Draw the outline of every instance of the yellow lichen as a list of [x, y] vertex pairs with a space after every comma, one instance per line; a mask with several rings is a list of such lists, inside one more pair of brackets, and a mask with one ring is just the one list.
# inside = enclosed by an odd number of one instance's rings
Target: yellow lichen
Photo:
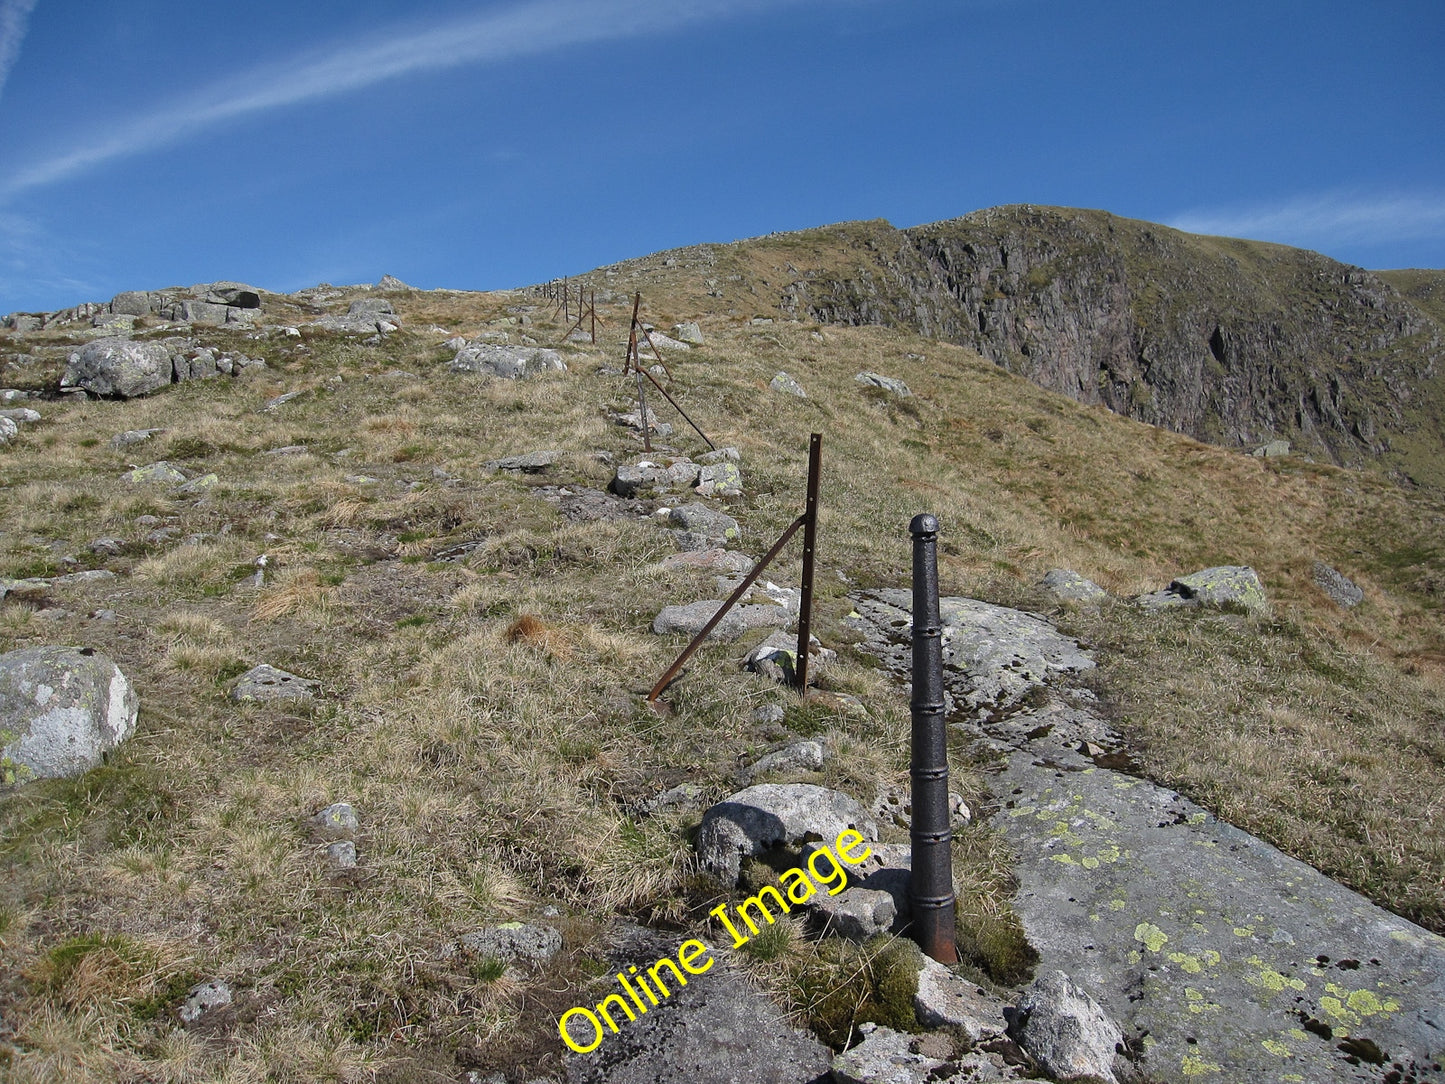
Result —
[[1162, 945], [1168, 941], [1168, 936], [1156, 926], [1150, 923], [1141, 923], [1136, 926], [1134, 933], [1134, 939], [1142, 943], [1152, 952], [1158, 952]]
[[1266, 1051], [1278, 1057], [1285, 1058], [1292, 1057], [1293, 1053], [1285, 1043], [1274, 1040], [1263, 1040], [1261, 1044]]
[[1207, 1061], [1200, 1056], [1191, 1054], [1182, 1058], [1181, 1067], [1185, 1076], [1200, 1076], [1221, 1071], [1221, 1066]]
[[1169, 953], [1168, 959], [1182, 967], [1185, 972], [1195, 974], [1202, 971], [1202, 965], [1197, 957], [1189, 954], [1178, 952]]

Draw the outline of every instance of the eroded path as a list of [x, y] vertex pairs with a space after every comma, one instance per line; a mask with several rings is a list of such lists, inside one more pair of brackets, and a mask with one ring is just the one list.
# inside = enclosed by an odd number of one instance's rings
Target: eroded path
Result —
[[[1093, 666], [1083, 651], [1040, 618], [964, 599], [944, 599], [945, 676], [955, 706], [954, 725], [965, 726], [1002, 757], [994, 789], [1001, 806], [994, 819], [1019, 855], [1016, 908], [1045, 968], [1061, 968], [1084, 986], [1144, 1048], [1143, 1068], [1165, 1082], [1445, 1081], [1445, 940], [1387, 911], [1165, 788], [1095, 763], [1077, 751], [1084, 742], [1117, 746], [1085, 689], [1068, 689], [1068, 676]], [[868, 648], [906, 675], [909, 593], [885, 590], [856, 600]], [[1018, 702], [1029, 687], [1050, 684], [1046, 704], [1002, 715], [992, 709]]]

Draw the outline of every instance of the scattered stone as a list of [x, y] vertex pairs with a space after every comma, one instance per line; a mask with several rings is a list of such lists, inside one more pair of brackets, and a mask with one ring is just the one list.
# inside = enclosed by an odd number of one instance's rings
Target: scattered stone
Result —
[[1062, 601], [1094, 602], [1108, 598], [1108, 593], [1090, 580], [1071, 570], [1055, 569], [1048, 572], [1039, 583], [1041, 587]]
[[1109, 1084], [1117, 1084], [1116, 1063], [1123, 1048], [1123, 1033], [1089, 994], [1074, 983], [1064, 971], [1052, 970], [1039, 975], [1020, 999], [1008, 1033], [1050, 1075], [1059, 1078], [1093, 1076]]
[[807, 398], [805, 390], [791, 375], [784, 371], [779, 371], [772, 380], [769, 385], [772, 390], [787, 393], [802, 398]]
[[43, 601], [50, 588], [50, 581], [40, 578], [14, 579], [0, 577], [0, 601], [10, 596], [26, 602], [38, 604]]
[[725, 461], [702, 466], [697, 477], [696, 491], [702, 497], [714, 496], [729, 497], [741, 496], [743, 480], [739, 467], [733, 462]]
[[304, 454], [310, 450], [304, 445], [290, 445], [267, 450], [263, 454], [270, 456], [288, 456]]
[[0, 417], [0, 444], [9, 443], [14, 437], [18, 435], [18, 424], [13, 420], [6, 417]]
[[[709, 633], [708, 640], [732, 641], [749, 629], [769, 627], [785, 627], [791, 620], [789, 613], [781, 607], [768, 605], [745, 604], [734, 606]], [[653, 632], [659, 635], [678, 633], [696, 636], [723, 605], [723, 600], [701, 600], [690, 604], [665, 606], [658, 614], [652, 625]]]
[[353, 806], [344, 802], [336, 802], [313, 815], [312, 821], [322, 832], [332, 835], [344, 835], [354, 833], [359, 829], [359, 819]]
[[488, 462], [485, 467], [489, 470], [512, 471], [531, 474], [542, 473], [557, 463], [563, 454], [560, 450], [541, 450]]
[[304, 394], [304, 390], [300, 389], [281, 394], [267, 401], [262, 408], [262, 412], [271, 412]]
[[691, 783], [683, 783], [669, 789], [651, 798], [638, 802], [638, 811], [645, 815], [654, 815], [669, 810], [676, 809], [697, 808], [704, 803], [705, 790], [701, 786]]
[[1364, 593], [1361, 588], [1329, 565], [1316, 561], [1312, 569], [1312, 581], [1334, 602], [1340, 607], [1348, 609], [1355, 607], [1364, 599]]
[[550, 926], [512, 921], [464, 935], [454, 944], [443, 948], [443, 956], [452, 956], [458, 951], [465, 951], [478, 956], [495, 958], [506, 962], [525, 961], [533, 963], [542, 963], [552, 958], [562, 948], [562, 936], [558, 930]]
[[786, 710], [779, 704], [768, 704], [755, 710], [752, 717], [754, 722], [763, 725], [782, 723], [786, 716]]
[[736, 544], [740, 539], [739, 525], [734, 518], [700, 503], [693, 503], [672, 509], [669, 515], [669, 521], [676, 529], [675, 534], [684, 550], [704, 550]]
[[973, 1044], [1004, 1034], [1007, 1028], [1003, 1000], [951, 971], [948, 967], [924, 956], [914, 1003], [917, 1020], [926, 1027], [958, 1027], [964, 1030]]
[[832, 935], [859, 942], [889, 930], [894, 923], [897, 911], [893, 897], [888, 892], [854, 885], [836, 896], [821, 891], [809, 901], [810, 919], [823, 935]]
[[667, 556], [660, 563], [660, 567], [669, 570], [690, 568], [727, 573], [746, 573], [752, 570], [755, 562], [745, 554], [735, 551], [715, 547], [709, 549], [685, 551]]
[[91, 769], [133, 732], [137, 720], [138, 698], [128, 679], [112, 660], [90, 648], [46, 646], [20, 649], [0, 656], [0, 736], [6, 743], [0, 757], [0, 780], [10, 785], [35, 778], [73, 777]]
[[1258, 458], [1272, 458], [1290, 455], [1291, 446], [1288, 440], [1273, 440], [1255, 449], [1251, 454]]
[[413, 288], [401, 280], [389, 274], [385, 274], [382, 278], [376, 285], [376, 289], [381, 290], [411, 290]]
[[89, 343], [77, 353], [70, 356], [61, 380], [61, 389], [79, 388], [97, 396], [113, 396], [125, 399], [140, 396], [171, 383], [173, 373], [170, 350], [165, 344], [157, 342], [138, 342], [117, 338], [102, 338]]
[[811, 841], [831, 842], [845, 829], [854, 828], [868, 841], [877, 840], [877, 825], [857, 801], [842, 793], [812, 784], [757, 784], [740, 791], [710, 808], [705, 814], [695, 842], [702, 865], [730, 887], [737, 883], [743, 859], [779, 846], [792, 847]]
[[396, 314], [394, 308], [389, 300], [382, 298], [363, 298], [351, 302], [348, 309], [348, 315], [361, 315], [370, 314], [391, 316]]
[[678, 323], [672, 328], [674, 338], [681, 343], [692, 345], [701, 345], [705, 341], [699, 325], [695, 322]]
[[[675, 339], [653, 329], [649, 334], [652, 345], [660, 350], [688, 351], [691, 347], [685, 342]], [[665, 375], [665, 371], [661, 374], [653, 374], [658, 376]]]
[[525, 378], [541, 372], [564, 372], [568, 370], [560, 354], [555, 350], [545, 348], [481, 343], [473, 341], [459, 351], [448, 367], [451, 372], [474, 373], [506, 379]]
[[179, 486], [176, 492], [189, 494], [203, 491], [215, 487], [219, 482], [218, 474], [208, 473], [197, 477]]
[[728, 461], [735, 463], [740, 462], [740, 454], [737, 448], [732, 446], [713, 449], [698, 457], [698, 462], [704, 464], [710, 464]]
[[806, 698], [807, 703], [838, 714], [848, 714], [862, 717], [868, 714], [866, 705], [854, 695], [832, 691], [812, 689], [808, 691]]
[[349, 840], [340, 840], [330, 844], [327, 851], [328, 861], [332, 868], [341, 869], [355, 868], [357, 864], [357, 853], [355, 843]]
[[92, 619], [105, 622], [116, 622], [118, 619], [118, 615], [114, 610], [104, 608], [96, 610], [89, 615]]
[[29, 408], [13, 408], [0, 410], [0, 418], [8, 419], [17, 424], [38, 422], [43, 417], [36, 411]]
[[462, 336], [454, 336], [441, 344], [444, 348], [449, 349], [455, 352], [459, 351], [467, 345], [467, 339]]
[[823, 744], [815, 740], [803, 740], [766, 754], [742, 772], [749, 781], [777, 772], [787, 773], [820, 771], [824, 765], [825, 753]]
[[835, 1058], [830, 1079], [835, 1084], [972, 1084], [986, 1082], [1032, 1080], [1020, 1064], [1023, 1059], [1007, 1040], [987, 1044], [987, 1048], [963, 1050], [942, 1033], [918, 1037], [869, 1022], [859, 1026], [863, 1041]]
[[154, 435], [164, 433], [166, 429], [144, 429], [127, 431], [114, 435], [109, 442], [112, 448], [119, 448], [150, 439]]
[[[744, 661], [744, 667], [753, 672], [762, 674], [782, 683], [794, 684], [797, 665], [797, 642], [795, 637], [782, 631], [771, 634], [748, 653]], [[816, 668], [836, 660], [836, 652], [822, 648], [817, 638], [810, 635], [809, 641], [810, 663], [810, 673], [816, 672]], [[793, 605], [784, 605], [792, 618], [797, 616], [798, 608]]]
[[90, 552], [100, 555], [111, 556], [117, 556], [123, 551], [125, 544], [123, 540], [111, 537], [102, 537], [94, 540], [90, 543], [88, 548]]
[[701, 468], [695, 463], [685, 458], [670, 459], [667, 466], [648, 460], [641, 460], [633, 464], [622, 464], [617, 467], [609, 486], [610, 491], [622, 497], [631, 498], [650, 493], [664, 492], [686, 488], [696, 482]]
[[158, 461], [135, 469], [122, 476], [126, 481], [138, 484], [180, 485], [187, 480], [184, 474], [166, 461]]
[[876, 387], [901, 397], [910, 397], [912, 393], [908, 386], [903, 381], [876, 373], [864, 371], [857, 374], [855, 378], [856, 382], [869, 386]]
[[1256, 572], [1248, 566], [1217, 566], [1176, 579], [1163, 591], [1140, 596], [1134, 602], [1144, 608], [1154, 610], [1184, 607], [1212, 606], [1217, 607], [1232, 605], [1257, 613], [1268, 609], [1267, 596]]
[[194, 986], [189, 990], [186, 998], [178, 1010], [178, 1015], [183, 1024], [190, 1025], [195, 1024], [205, 1015], [215, 1009], [230, 1005], [233, 1001], [232, 993], [228, 985], [222, 981], [213, 979]]
[[231, 698], [236, 701], [252, 700], [262, 702], [285, 700], [309, 701], [314, 697], [313, 691], [320, 683], [310, 679], [305, 679], [266, 664], [261, 664], [240, 676], [232, 691]]

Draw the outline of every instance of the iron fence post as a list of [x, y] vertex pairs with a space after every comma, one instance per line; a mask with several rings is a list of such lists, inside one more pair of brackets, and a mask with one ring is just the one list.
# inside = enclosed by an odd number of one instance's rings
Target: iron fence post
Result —
[[814, 433], [810, 435], [809, 464], [806, 499], [802, 575], [795, 674], [798, 689], [805, 696], [807, 691], [811, 613], [814, 573], [814, 561], [821, 466], [821, 433]]

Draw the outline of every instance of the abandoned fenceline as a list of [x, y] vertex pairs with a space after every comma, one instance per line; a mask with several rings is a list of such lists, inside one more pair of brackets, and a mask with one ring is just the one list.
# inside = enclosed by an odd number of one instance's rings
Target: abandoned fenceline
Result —
[[704, 441], [710, 449], [716, 450], [716, 446], [656, 379], [640, 365], [639, 351], [637, 335], [641, 331], [669, 378], [671, 374], [646, 329], [639, 319], [641, 296], [639, 291], [635, 297], [623, 375], [635, 370], [637, 376], [640, 426], [642, 426], [644, 438], [644, 450], [651, 451], [650, 432], [641, 380], [645, 377], [678, 412], [687, 423]]
[[800, 529], [805, 528], [805, 549], [798, 624], [797, 663], [794, 669], [795, 685], [806, 694], [807, 667], [810, 633], [813, 565], [812, 552], [816, 537], [816, 522], [821, 469], [821, 434], [813, 432], [810, 436], [809, 469], [805, 510], [787, 527], [774, 544], [752, 569], [658, 680], [646, 697], [648, 704], [655, 704], [657, 698], [675, 677], [681, 668], [723, 618], [746, 593], [761, 574]]
[[581, 329], [584, 323], [590, 318], [590, 342], [595, 345], [597, 327], [598, 323], [607, 323], [597, 315], [595, 304], [595, 289], [591, 290], [589, 294], [580, 283], [578, 289], [578, 314], [576, 320], [571, 322], [562, 336], [562, 342], [567, 341], [574, 331]]
[[915, 516], [909, 525], [912, 542], [912, 601], [911, 790], [911, 863], [910, 896], [915, 940], [929, 957], [942, 963], [957, 962], [951, 852], [951, 813], [949, 805], [946, 731], [936, 550], [938, 520], [926, 513]]

